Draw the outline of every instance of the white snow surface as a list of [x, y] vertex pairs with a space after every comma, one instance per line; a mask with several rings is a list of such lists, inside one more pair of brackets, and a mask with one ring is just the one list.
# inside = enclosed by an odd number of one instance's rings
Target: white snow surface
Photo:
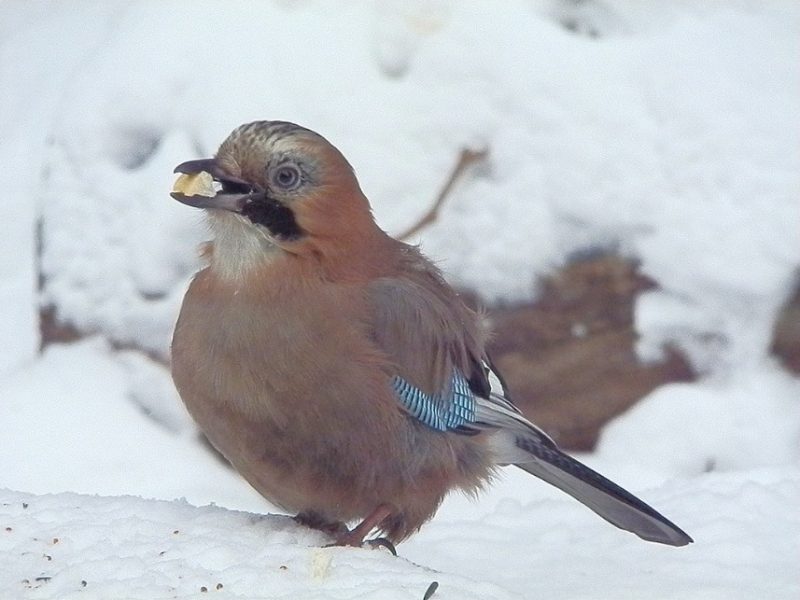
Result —
[[194, 507], [182, 501], [148, 501], [128, 496], [104, 497], [69, 493], [36, 495], [0, 490], [0, 559], [10, 567], [0, 572], [0, 588], [14, 597], [45, 598], [353, 598], [420, 599], [434, 580], [438, 585], [434, 599], [591, 598], [768, 598], [792, 600], [797, 597], [796, 554], [800, 519], [794, 506], [800, 490], [800, 476], [793, 468], [751, 471], [745, 481], [740, 475], [716, 474], [690, 482], [672, 483], [651, 496], [694, 532], [696, 544], [682, 549], [643, 544], [636, 538], [616, 532], [566, 499], [530, 501], [508, 496], [479, 521], [469, 514], [446, 514], [413, 541], [400, 546], [401, 557], [393, 557], [384, 549], [326, 548], [330, 540], [320, 533], [300, 527], [290, 517], [233, 511], [214, 506]]
[[[5, 310], [0, 333], [0, 598], [421, 598], [432, 580], [441, 584], [432, 598], [800, 598], [800, 409], [800, 382], [768, 354], [774, 318], [797, 282], [800, 242], [800, 4], [787, 1], [491, 0], [377, 0], [358, 4], [320, 0], [277, 0], [270, 2], [8, 2], [0, 4], [0, 156], [5, 174], [0, 294]], [[316, 129], [340, 148], [354, 166], [380, 224], [391, 233], [403, 230], [427, 209], [462, 146], [489, 147], [490, 158], [458, 184], [437, 222], [419, 233], [417, 240], [455, 284], [476, 290], [487, 302], [534, 298], [538, 279], [586, 249], [611, 248], [635, 259], [661, 287], [638, 298], [635, 315], [642, 360], [657, 359], [665, 343], [681, 348], [701, 375], [697, 382], [663, 386], [606, 428], [596, 453], [581, 458], [665, 513], [695, 538], [695, 544], [677, 549], [648, 544], [609, 526], [566, 496], [521, 472], [510, 470], [478, 500], [448, 497], [438, 515], [392, 557], [382, 550], [321, 548], [328, 541], [281, 516], [201, 444], [163, 366], [128, 346], [165, 358], [181, 297], [199, 263], [195, 246], [208, 236], [200, 214], [168, 198], [176, 163], [210, 155], [233, 127], [254, 119], [285, 119]], [[93, 337], [39, 353], [38, 308], [46, 304]]]

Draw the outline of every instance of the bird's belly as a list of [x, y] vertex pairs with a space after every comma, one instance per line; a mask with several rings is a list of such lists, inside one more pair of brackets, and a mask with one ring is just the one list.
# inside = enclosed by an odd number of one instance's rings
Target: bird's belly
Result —
[[400, 414], [391, 434], [358, 427], [350, 431], [334, 431], [306, 419], [297, 424], [291, 420], [279, 423], [269, 419], [255, 420], [230, 407], [217, 402], [214, 409], [190, 410], [212, 443], [259, 493], [272, 503], [290, 513], [313, 513], [330, 522], [348, 522], [363, 518], [383, 503], [396, 507], [398, 514], [407, 515], [408, 527], [413, 529], [430, 517], [448, 491], [459, 487], [471, 490], [481, 485], [491, 474], [490, 461], [482, 446], [470, 438], [431, 431]]
[[[240, 323], [235, 347], [226, 335], [234, 322], [229, 311], [202, 329], [182, 326], [190, 319], [197, 321], [192, 304], [187, 304], [176, 329], [173, 345], [173, 377], [186, 406], [210, 441], [257, 491], [274, 504], [290, 512], [312, 512], [330, 521], [351, 521], [368, 516], [378, 505], [389, 504], [396, 508], [393, 528], [398, 540], [431, 516], [446, 493], [453, 488], [476, 489], [491, 475], [491, 457], [477, 436], [473, 437], [435, 431], [402, 413], [393, 395], [388, 377], [365, 349], [362, 353], [344, 329], [324, 333], [339, 342], [333, 357], [350, 356], [349, 360], [327, 360], [314, 350], [320, 337], [305, 334], [296, 326], [285, 340], [276, 336], [277, 327], [257, 329]], [[257, 340], [270, 340], [257, 346]]]

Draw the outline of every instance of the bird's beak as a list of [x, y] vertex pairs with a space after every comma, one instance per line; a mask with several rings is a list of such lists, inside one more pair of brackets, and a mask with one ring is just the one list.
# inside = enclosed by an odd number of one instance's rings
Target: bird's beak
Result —
[[264, 198], [264, 192], [256, 189], [249, 183], [237, 177], [230, 175], [221, 168], [215, 159], [200, 159], [181, 163], [173, 171], [181, 174], [176, 181], [173, 190], [170, 194], [172, 198], [186, 205], [198, 208], [224, 210], [241, 213], [245, 206], [255, 200]]

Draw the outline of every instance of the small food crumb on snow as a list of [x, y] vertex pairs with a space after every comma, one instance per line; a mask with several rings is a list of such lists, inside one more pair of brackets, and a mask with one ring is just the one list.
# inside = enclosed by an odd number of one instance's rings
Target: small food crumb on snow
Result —
[[326, 549], [315, 549], [311, 555], [311, 566], [310, 570], [312, 579], [317, 580], [325, 579], [329, 574], [332, 561], [332, 554]]

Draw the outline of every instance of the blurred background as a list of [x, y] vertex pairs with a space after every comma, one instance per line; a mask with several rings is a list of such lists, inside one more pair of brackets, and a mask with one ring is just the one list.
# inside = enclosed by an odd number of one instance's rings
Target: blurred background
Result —
[[173, 167], [184, 160], [210, 156], [234, 126], [256, 119], [292, 120], [319, 132], [340, 148], [352, 163], [382, 227], [396, 236], [408, 231], [431, 209], [465, 150], [480, 154], [460, 171], [431, 221], [407, 237], [434, 258], [471, 304], [484, 307], [495, 330], [491, 351], [519, 406], [568, 449], [589, 452], [592, 464], [612, 464], [638, 487], [707, 473], [796, 464], [800, 453], [800, 296], [800, 10], [795, 2], [583, 0], [329, 2], [321, 0], [277, 0], [270, 2], [5, 2], [0, 5], [0, 159], [6, 179], [0, 190], [4, 207], [0, 285], [4, 317], [0, 323], [0, 486], [37, 493], [68, 491], [175, 498], [264, 512], [265, 503], [206, 447], [172, 388], [168, 367], [171, 330], [189, 279], [201, 265], [196, 248], [208, 235], [200, 213], [170, 200]]

